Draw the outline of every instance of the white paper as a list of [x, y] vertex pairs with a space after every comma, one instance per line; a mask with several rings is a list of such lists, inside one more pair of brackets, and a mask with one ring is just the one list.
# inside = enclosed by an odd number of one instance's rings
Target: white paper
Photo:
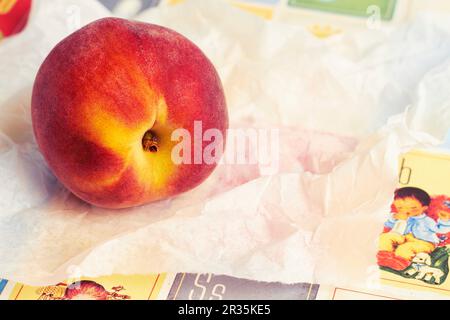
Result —
[[113, 211], [93, 207], [80, 201], [61, 186], [48, 169], [34, 142], [30, 117], [30, 100], [32, 84], [38, 67], [53, 46], [76, 28], [109, 14], [95, 1], [43, 1], [35, 1], [29, 25], [24, 33], [0, 43], [0, 248], [0, 277], [30, 284], [50, 284], [73, 277], [164, 272], [206, 272], [266, 281], [311, 282], [329, 285], [367, 285], [376, 275], [376, 240], [390, 206], [393, 191], [396, 185], [398, 155], [412, 148], [438, 145], [450, 126], [450, 18], [424, 15], [412, 23], [395, 29], [371, 30], [334, 36], [326, 40], [319, 40], [301, 27], [266, 21], [235, 9], [220, 1], [190, 1], [177, 7], [152, 9], [140, 16], [140, 20], [163, 25], [177, 30], [199, 45], [217, 67], [225, 87], [232, 128], [278, 128], [280, 132], [280, 171], [276, 174], [264, 177], [256, 165], [223, 165], [201, 186], [176, 198], [129, 210]]

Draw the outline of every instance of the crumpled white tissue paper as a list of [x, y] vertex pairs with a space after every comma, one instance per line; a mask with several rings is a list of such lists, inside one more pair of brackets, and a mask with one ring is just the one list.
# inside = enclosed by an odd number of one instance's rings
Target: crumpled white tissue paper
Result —
[[221, 1], [191, 1], [173, 8], [163, 7], [144, 12], [138, 19], [172, 28], [188, 37], [202, 49], [217, 67], [225, 87], [232, 128], [279, 128], [279, 171], [265, 176], [257, 165], [221, 165], [207, 181], [196, 189], [172, 199], [129, 210], [114, 211], [95, 208], [79, 200], [62, 187], [48, 169], [35, 143], [31, 127], [30, 104], [32, 85], [39, 66], [54, 45], [77, 28], [109, 13], [97, 3], [89, 0], [34, 1], [29, 23], [24, 32], [0, 43], [0, 277], [29, 284], [52, 284], [75, 275], [94, 276], [113, 274], [145, 274], [157, 272], [206, 272], [266, 281], [309, 282], [333, 285], [366, 284], [376, 275], [377, 238], [389, 209], [397, 178], [397, 161], [400, 154], [413, 148], [426, 148], [439, 144], [450, 126], [450, 22], [449, 16], [424, 15], [410, 24], [392, 29], [366, 30], [338, 35], [325, 40], [317, 39], [302, 27], [266, 21], [235, 9]]

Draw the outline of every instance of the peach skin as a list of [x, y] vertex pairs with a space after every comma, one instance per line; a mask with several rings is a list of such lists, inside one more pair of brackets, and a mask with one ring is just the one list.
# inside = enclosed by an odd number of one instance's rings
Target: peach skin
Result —
[[[96, 206], [115, 209], [132, 207], [171, 197], [196, 187], [212, 173], [217, 163], [195, 162], [177, 163], [173, 161], [172, 151], [179, 141], [173, 141], [173, 131], [183, 129], [194, 137], [195, 124], [201, 123], [203, 130], [215, 129], [225, 139], [228, 122], [228, 116], [225, 98], [221, 82], [213, 65], [197, 46], [177, 32], [160, 26], [114, 18], [106, 18], [94, 22], [79, 30], [63, 40], [52, 50], [41, 66], [35, 81], [32, 98], [32, 120], [36, 141], [49, 167], [63, 185], [81, 199]], [[199, 146], [203, 149], [207, 148], [210, 142], [202, 140]], [[188, 142], [194, 148], [195, 141]]]

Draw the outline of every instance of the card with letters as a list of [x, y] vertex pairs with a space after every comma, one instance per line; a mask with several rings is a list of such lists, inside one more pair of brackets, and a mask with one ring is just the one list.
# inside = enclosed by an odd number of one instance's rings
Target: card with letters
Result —
[[277, 283], [260, 282], [235, 278], [226, 276], [207, 274], [200, 274], [178, 273], [175, 277], [167, 298], [169, 300], [239, 300], [243, 299], [258, 300], [275, 300], [279, 299], [296, 300], [315, 300], [319, 289], [319, 285], [307, 284], [294, 284], [290, 285]]
[[386, 214], [386, 220], [379, 238], [377, 259], [383, 282], [403, 287], [431, 290], [438, 293], [450, 294], [449, 260], [450, 246], [450, 153], [438, 152], [413, 151], [400, 158], [399, 185], [394, 194], [390, 212]]

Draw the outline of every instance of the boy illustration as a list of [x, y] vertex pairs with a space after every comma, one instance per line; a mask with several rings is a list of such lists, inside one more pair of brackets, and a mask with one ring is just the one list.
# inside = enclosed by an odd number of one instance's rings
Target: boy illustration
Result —
[[436, 221], [426, 215], [427, 210], [431, 200], [427, 192], [421, 189], [412, 187], [407, 187], [396, 190], [393, 204], [394, 212], [385, 224], [385, 232], [379, 236], [379, 251], [377, 255], [379, 265], [396, 270], [403, 270], [409, 266], [413, 257], [419, 253], [431, 253], [440, 242], [437, 233], [441, 234], [450, 232], [450, 222], [448, 217], [441, 217]]

